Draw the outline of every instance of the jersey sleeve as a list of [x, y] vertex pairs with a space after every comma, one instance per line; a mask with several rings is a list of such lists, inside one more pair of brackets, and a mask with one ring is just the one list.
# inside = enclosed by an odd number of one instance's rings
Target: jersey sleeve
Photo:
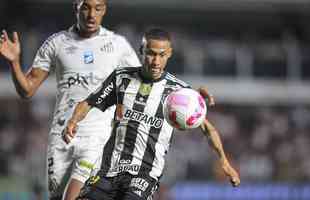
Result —
[[90, 94], [88, 98], [86, 100], [90, 106], [92, 106], [104, 111], [111, 106], [115, 104], [116, 104], [117, 97], [116, 96], [116, 71], [115, 71], [110, 74], [110, 75], [101, 85], [97, 90]]
[[124, 37], [121, 37], [120, 39], [121, 43], [120, 41], [122, 52], [121, 58], [118, 64], [119, 67], [137, 67], [141, 66], [140, 60], [139, 59], [135, 51], [129, 43]]
[[52, 35], [46, 40], [38, 50], [34, 59], [33, 64], [33, 68], [39, 68], [48, 72], [52, 70], [52, 66], [55, 66], [56, 44], [55, 46], [55, 35]]

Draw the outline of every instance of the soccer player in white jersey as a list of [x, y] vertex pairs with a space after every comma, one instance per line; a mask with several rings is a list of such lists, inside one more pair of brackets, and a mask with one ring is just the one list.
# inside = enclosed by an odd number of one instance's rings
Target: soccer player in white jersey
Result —
[[[173, 128], [164, 118], [163, 111], [163, 102], [169, 93], [180, 88], [188, 87], [190, 86], [171, 74], [165, 71], [166, 64], [172, 53], [171, 41], [169, 33], [160, 29], [151, 29], [145, 33], [141, 51], [143, 59], [143, 66], [136, 68], [120, 68], [115, 70], [102, 84], [99, 88], [86, 99], [80, 102], [76, 107], [72, 116], [67, 125], [65, 136], [66, 142], [72, 142], [72, 138], [76, 137], [75, 129], [79, 128], [79, 124], [89, 112], [96, 108], [103, 111], [113, 105], [117, 105], [112, 134], [104, 149], [101, 169], [96, 176], [90, 178], [85, 185], [80, 194], [79, 199], [84, 200], [101, 200], [105, 199], [114, 200], [151, 200], [153, 194], [157, 187], [164, 168], [165, 156], [169, 149]], [[239, 176], [235, 169], [231, 166], [225, 154], [218, 132], [210, 122], [206, 119], [201, 126], [202, 131], [208, 138], [211, 145], [217, 153], [220, 159], [221, 166], [225, 173], [229, 178], [233, 186], [237, 186], [241, 183]], [[203, 96], [208, 97], [206, 89], [201, 88], [200, 90]]]
[[49, 200], [71, 200], [75, 199], [84, 183], [88, 178], [92, 170], [99, 168], [101, 160], [103, 147], [110, 135], [111, 129], [111, 122], [114, 112], [113, 108], [104, 112], [94, 109], [90, 112], [85, 120], [79, 124], [79, 128], [77, 136], [73, 142], [68, 145], [62, 140], [62, 133], [66, 125], [67, 121], [71, 116], [76, 103], [84, 99], [105, 80], [114, 69], [118, 66], [126, 66], [135, 67], [141, 65], [134, 51], [125, 38], [106, 29], [101, 26], [102, 19], [106, 12], [106, 7], [107, 0], [74, 0], [74, 4], [77, 20], [76, 24], [67, 30], [59, 32], [49, 37], [40, 48], [36, 55], [32, 66], [26, 75], [21, 71], [20, 57], [21, 52], [18, 34], [14, 31], [12, 41], [8, 36], [7, 31], [2, 31], [0, 42], [0, 54], [9, 61], [11, 67], [12, 77], [17, 91], [20, 96], [27, 99], [33, 96], [52, 70], [56, 72], [57, 88], [57, 99], [49, 136], [48, 152], [47, 153], [49, 196]]

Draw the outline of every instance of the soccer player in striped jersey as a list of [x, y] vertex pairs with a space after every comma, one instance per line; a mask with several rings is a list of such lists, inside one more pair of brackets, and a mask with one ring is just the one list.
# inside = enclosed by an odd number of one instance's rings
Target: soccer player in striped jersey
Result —
[[[67, 126], [65, 136], [66, 142], [70, 142], [71, 139], [75, 137], [75, 132], [79, 123], [87, 114], [91, 110], [96, 108], [103, 111], [113, 105], [117, 106], [115, 114], [112, 135], [104, 149], [103, 160], [101, 168], [97, 175], [89, 179], [81, 191], [79, 199], [94, 200], [108, 199], [121, 200], [150, 200], [157, 187], [164, 168], [165, 156], [168, 151], [173, 130], [173, 127], [168, 124], [163, 115], [163, 103], [166, 96], [172, 91], [181, 88], [190, 86], [164, 70], [168, 60], [172, 54], [171, 40], [169, 33], [160, 29], [152, 29], [145, 33], [141, 50], [143, 58], [143, 66], [138, 68], [120, 68], [114, 71], [102, 84], [99, 88], [86, 99], [78, 104]], [[223, 170], [230, 179], [233, 186], [238, 186], [240, 183], [239, 175], [230, 164], [225, 155], [220, 138], [216, 130], [208, 120], [206, 119], [201, 127], [203, 131], [208, 137], [213, 147], [219, 155]], [[205, 90], [203, 96], [206, 96], [207, 92]]]
[[48, 164], [48, 170], [49, 200], [61, 200], [65, 189], [67, 188], [64, 196], [64, 200], [71, 200], [75, 199], [84, 183], [89, 177], [91, 172], [96, 168], [100, 168], [103, 147], [110, 136], [114, 109], [110, 108], [104, 113], [98, 110], [94, 109], [90, 112], [87, 118], [81, 122], [75, 139], [69, 146], [62, 140], [62, 133], [78, 102], [84, 99], [100, 85], [119, 65], [123, 66], [134, 67], [141, 65], [135, 52], [125, 38], [101, 26], [102, 20], [106, 12], [107, 4], [107, 0], [74, 0], [74, 7], [77, 19], [77, 23], [67, 30], [56, 33], [49, 37], [43, 44], [38, 51], [30, 70], [26, 75], [22, 72], [20, 64], [20, 43], [16, 31], [13, 35], [12, 41], [4, 30], [0, 39], [0, 54], [9, 61], [16, 89], [20, 96], [24, 98], [28, 98], [32, 97], [40, 86], [52, 71], [56, 72], [57, 89], [55, 110], [50, 130], [49, 136], [47, 156]]

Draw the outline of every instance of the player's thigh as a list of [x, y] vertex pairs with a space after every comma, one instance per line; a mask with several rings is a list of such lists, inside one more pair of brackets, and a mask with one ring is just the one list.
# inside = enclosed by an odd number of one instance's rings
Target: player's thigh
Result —
[[90, 176], [95, 175], [100, 168], [101, 164], [103, 150], [104, 146], [102, 141], [98, 140], [97, 141], [95, 136], [91, 138], [83, 138], [77, 141], [76, 142], [75, 146], [77, 150], [76, 153], [76, 159], [73, 165], [72, 173], [71, 178], [78, 180], [84, 183]]
[[48, 145], [47, 158], [47, 168], [48, 182], [49, 196], [57, 196], [62, 194], [65, 188], [67, 182], [69, 178], [71, 172], [71, 166], [73, 162], [73, 157], [72, 157], [70, 149], [66, 148], [61, 142], [62, 142], [60, 139], [59, 141]]
[[76, 200], [115, 200], [116, 195], [118, 190], [117, 189], [113, 184], [113, 178], [108, 178], [110, 179], [100, 177], [98, 176], [93, 176], [88, 179], [83, 187], [80, 192], [79, 196]]

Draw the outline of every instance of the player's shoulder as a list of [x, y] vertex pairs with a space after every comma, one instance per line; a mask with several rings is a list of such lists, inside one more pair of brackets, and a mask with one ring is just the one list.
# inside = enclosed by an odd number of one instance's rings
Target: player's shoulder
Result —
[[115, 69], [115, 74], [118, 75], [125, 74], [129, 75], [134, 74], [140, 71], [141, 67], [119, 67]]
[[62, 30], [62, 31], [57, 32], [50, 35], [44, 40], [41, 46], [41, 49], [55, 49], [58, 44], [62, 42], [58, 42], [62, 40], [59, 38], [63, 38], [62, 36], [66, 35], [66, 31]]
[[44, 41], [47, 42], [55, 41], [63, 37], [69, 36], [67, 35], [69, 34], [68, 30], [62, 30], [57, 32], [56, 32], [47, 37], [48, 38]]
[[184, 81], [178, 78], [174, 75], [168, 72], [167, 71], [165, 78], [168, 82], [168, 84], [177, 85], [181, 87], [190, 87], [190, 85]]
[[112, 41], [117, 43], [124, 44], [126, 43], [127, 45], [128, 42], [125, 36], [122, 35], [106, 28], [102, 27], [100, 29], [100, 34], [98, 34], [102, 37], [105, 37], [110, 39]]

